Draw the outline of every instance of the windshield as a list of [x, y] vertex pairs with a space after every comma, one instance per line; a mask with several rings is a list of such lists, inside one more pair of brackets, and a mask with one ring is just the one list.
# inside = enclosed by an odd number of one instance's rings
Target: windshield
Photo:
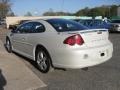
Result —
[[112, 20], [112, 23], [120, 23], [120, 20]]
[[60, 32], [71, 31], [78, 31], [88, 29], [88, 28], [76, 22], [71, 20], [61, 19], [48, 19], [50, 20], [45, 20], [52, 25], [56, 30], [56, 31]]

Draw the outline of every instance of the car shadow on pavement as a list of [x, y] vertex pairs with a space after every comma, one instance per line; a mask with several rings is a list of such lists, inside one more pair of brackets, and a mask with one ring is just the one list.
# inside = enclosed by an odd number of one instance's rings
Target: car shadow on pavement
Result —
[[[11, 52], [13, 53], [18, 56], [18, 57], [23, 59], [24, 60], [28, 62], [36, 68], [38, 69], [37, 65], [36, 67], [36, 62], [26, 57], [24, 57], [24, 56], [17, 53], [13, 51]], [[7, 52], [6, 44], [4, 44], [4, 47]]]
[[[20, 54], [13, 51], [11, 52], [13, 53], [18, 56], [18, 57], [23, 59], [23, 61], [26, 61], [33, 66], [38, 70], [39, 70], [38, 65], [37, 67], [36, 62], [22, 55], [20, 55]], [[54, 70], [61, 70], [66, 71], [66, 69], [64, 68], [53, 67]], [[7, 52], [6, 44], [4, 44], [4, 46]], [[27, 66], [28, 66], [28, 65], [27, 64]]]
[[7, 82], [5, 78], [2, 73], [2, 70], [0, 68], [0, 90], [4, 90], [4, 86], [8, 83]]
[[15, 52], [13, 52], [14, 54], [18, 56], [18, 57], [23, 59], [23, 61], [26, 61], [32, 65], [37, 69], [38, 69], [38, 68], [35, 61], [32, 60], [26, 57]]

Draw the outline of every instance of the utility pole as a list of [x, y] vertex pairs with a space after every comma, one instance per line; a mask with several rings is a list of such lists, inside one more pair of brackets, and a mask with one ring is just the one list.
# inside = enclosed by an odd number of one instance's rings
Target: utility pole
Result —
[[62, 0], [61, 8], [61, 12], [64, 12], [64, 0]]

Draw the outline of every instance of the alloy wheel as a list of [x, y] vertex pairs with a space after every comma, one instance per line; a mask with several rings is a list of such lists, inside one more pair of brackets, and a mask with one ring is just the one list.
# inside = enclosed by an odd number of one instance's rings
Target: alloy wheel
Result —
[[48, 72], [50, 67], [49, 58], [49, 57], [45, 51], [43, 50], [39, 50], [37, 54], [37, 60], [36, 60], [39, 70], [44, 73]]

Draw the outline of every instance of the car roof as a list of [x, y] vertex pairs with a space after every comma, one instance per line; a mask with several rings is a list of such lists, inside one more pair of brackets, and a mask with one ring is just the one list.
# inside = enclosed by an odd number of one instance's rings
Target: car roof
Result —
[[27, 22], [36, 22], [34, 21], [38, 22], [42, 21], [53, 20], [53, 21], [56, 20], [64, 20], [62, 21], [67, 20], [69, 21], [69, 19], [57, 18], [44, 18], [42, 19], [37, 19], [26, 21]]
[[21, 24], [23, 24], [31, 22], [38, 22], [50, 20], [67, 20], [69, 19], [57, 18], [41, 18], [43, 19], [38, 19], [28, 20], [25, 22]]
[[35, 21], [46, 20], [44, 21], [48, 20], [63, 20], [61, 19], [65, 20], [67, 19], [59, 18], [43, 18], [41, 19], [36, 19], [32, 20]]
[[36, 19], [30, 20], [26, 20], [26, 22], [30, 22], [35, 21], [39, 22], [40, 21], [53, 20], [65, 20], [67, 19], [57, 18], [43, 18], [41, 19]]

